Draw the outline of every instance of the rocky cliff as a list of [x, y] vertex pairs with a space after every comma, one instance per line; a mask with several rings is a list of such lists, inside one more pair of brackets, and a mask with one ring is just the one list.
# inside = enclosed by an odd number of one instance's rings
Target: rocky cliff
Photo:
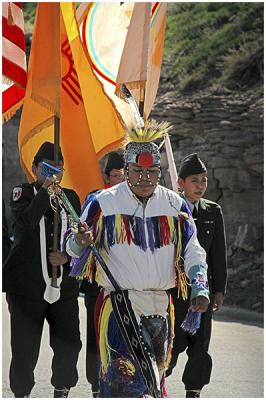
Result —
[[[171, 141], [177, 169], [182, 158], [190, 153], [197, 152], [207, 166], [209, 179], [207, 192], [205, 197], [217, 202], [221, 205], [224, 215], [227, 238], [228, 258], [228, 286], [226, 300], [227, 305], [235, 305], [258, 311], [263, 311], [263, 89], [260, 87], [242, 92], [219, 88], [188, 95], [181, 95], [177, 92], [172, 83], [167, 91], [165, 85], [159, 92], [152, 116], [157, 119], [166, 120], [172, 123]], [[170, 177], [167, 171], [167, 160], [164, 153], [163, 163], [165, 185], [170, 186]]]

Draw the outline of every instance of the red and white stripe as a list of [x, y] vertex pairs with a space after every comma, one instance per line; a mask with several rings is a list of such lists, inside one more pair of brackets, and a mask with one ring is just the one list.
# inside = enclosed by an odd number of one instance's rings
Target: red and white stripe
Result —
[[2, 68], [3, 68], [2, 72], [5, 77], [11, 80], [19, 86], [25, 88], [27, 80], [26, 53], [24, 30], [24, 21], [22, 7], [22, 3], [16, 2], [4, 2], [2, 5]]

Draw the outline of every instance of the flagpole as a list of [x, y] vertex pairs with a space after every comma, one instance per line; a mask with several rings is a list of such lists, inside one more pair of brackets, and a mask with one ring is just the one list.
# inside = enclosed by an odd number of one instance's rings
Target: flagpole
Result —
[[[54, 115], [54, 158], [55, 166], [58, 166], [59, 160], [59, 154], [60, 132], [60, 119], [58, 116]], [[57, 212], [54, 212], [53, 217], [53, 252], [59, 251], [58, 250], [58, 245], [59, 217], [59, 211], [58, 202], [56, 205]], [[52, 269], [51, 286], [53, 287], [57, 287], [57, 279], [58, 267], [60, 266], [54, 266], [53, 264]]]
[[[172, 189], [177, 192], [179, 187], [178, 184], [178, 177], [174, 158], [171, 144], [170, 139], [168, 133], [166, 133], [165, 137], [164, 135], [164, 140], [169, 169], [170, 179], [171, 179]], [[140, 93], [139, 110], [141, 116], [145, 121], [144, 114], [144, 110], [145, 98], [146, 90], [145, 92], [146, 87], [146, 83], [145, 82], [145, 87], [140, 89]]]
[[[60, 37], [61, 33], [60, 3], [55, 3], [54, 8], [55, 6], [56, 13], [57, 25], [54, 32], [54, 42], [56, 46], [57, 57], [59, 57], [59, 63], [57, 63], [57, 67], [54, 78], [57, 78], [59, 83], [59, 87], [56, 93], [55, 103], [54, 120], [54, 161], [56, 168], [59, 164], [59, 159], [60, 137], [60, 129], [61, 95], [61, 78], [62, 80], [61, 71], [61, 41]], [[60, 210], [58, 201], [55, 202], [56, 211], [53, 216], [53, 252], [57, 252], [59, 249], [59, 210]], [[59, 266], [57, 265], [52, 267], [51, 287], [58, 287], [57, 282], [57, 277]]]
[[140, 93], [139, 110], [140, 114], [143, 119], [144, 117], [144, 107], [145, 99], [146, 87], [146, 83], [145, 81], [145, 86], [144, 88], [140, 88]]
[[[168, 133], [166, 133], [164, 141], [165, 142], [166, 152], [169, 168], [169, 172], [171, 180], [172, 188], [174, 191], [178, 191], [178, 177], [172, 149], [170, 139]], [[140, 93], [139, 110], [140, 114], [145, 121], [144, 108], [145, 103], [146, 87], [146, 80], [144, 88], [140, 88]], [[148, 45], [148, 40], [147, 43]]]
[[166, 150], [167, 160], [168, 160], [169, 172], [171, 180], [172, 185], [172, 189], [177, 192], [179, 187], [178, 184], [178, 176], [177, 172], [174, 158], [171, 144], [170, 139], [168, 133], [167, 134], [166, 132], [164, 141]]

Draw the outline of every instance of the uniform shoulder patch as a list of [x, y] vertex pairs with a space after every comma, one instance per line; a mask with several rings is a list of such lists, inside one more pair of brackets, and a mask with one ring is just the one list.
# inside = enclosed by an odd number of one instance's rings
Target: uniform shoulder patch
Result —
[[20, 187], [15, 187], [13, 190], [13, 201], [18, 201], [22, 194], [22, 188]]

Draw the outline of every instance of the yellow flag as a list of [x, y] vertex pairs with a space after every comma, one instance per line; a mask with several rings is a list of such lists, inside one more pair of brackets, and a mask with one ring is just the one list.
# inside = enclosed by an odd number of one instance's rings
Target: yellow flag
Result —
[[124, 131], [122, 124], [111, 102], [104, 92], [101, 84], [97, 79], [91, 69], [78, 33], [78, 29], [73, 3], [39, 3], [34, 27], [28, 75], [28, 81], [18, 137], [21, 164], [30, 182], [34, 180], [31, 168], [33, 159], [38, 149], [44, 141], [54, 141], [54, 114], [60, 116], [60, 144], [64, 157], [65, 171], [62, 186], [74, 189], [79, 195], [82, 202], [88, 192], [104, 186], [98, 160], [106, 152], [120, 144], [123, 139]]

